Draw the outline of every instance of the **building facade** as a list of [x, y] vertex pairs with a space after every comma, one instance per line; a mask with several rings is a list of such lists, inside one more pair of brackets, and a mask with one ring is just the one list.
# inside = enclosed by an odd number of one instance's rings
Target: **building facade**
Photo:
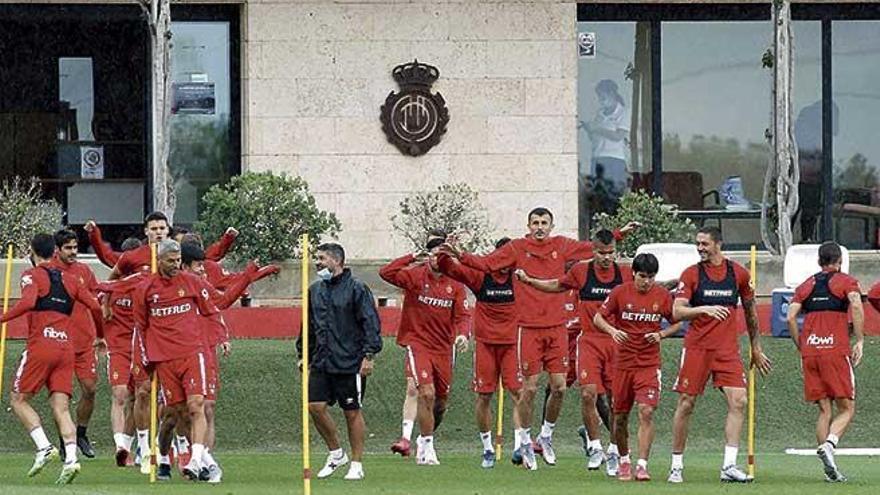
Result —
[[[172, 166], [181, 199], [177, 222], [190, 224], [198, 215], [198, 198], [209, 187], [245, 170], [302, 175], [322, 208], [335, 212], [344, 226], [340, 238], [353, 258], [387, 258], [411, 249], [392, 229], [390, 219], [407, 193], [463, 181], [478, 190], [496, 235], [522, 236], [528, 211], [539, 204], [554, 211], [558, 233], [585, 236], [592, 214], [613, 209], [621, 192], [635, 188], [653, 190], [706, 224], [721, 224], [731, 245], [759, 243], [757, 212], [769, 153], [765, 131], [769, 127], [771, 74], [761, 61], [773, 38], [769, 2], [441, 2], [252, 0], [226, 3], [192, 2], [173, 6], [175, 104]], [[0, 88], [0, 139], [2, 176], [33, 175], [43, 178], [46, 195], [60, 200], [74, 226], [92, 218], [125, 232], [144, 214], [150, 198], [148, 39], [138, 7], [128, 2], [77, 2], [21, 5], [0, 2]], [[872, 131], [880, 113], [880, 96], [874, 83], [880, 62], [880, 5], [872, 2], [797, 2], [793, 9], [795, 40], [795, 134], [799, 144], [802, 206], [794, 229], [797, 241], [835, 238], [853, 248], [875, 247], [880, 203], [879, 149]], [[384, 135], [379, 110], [390, 92], [399, 90], [391, 69], [416, 59], [439, 69], [432, 91], [441, 92], [449, 112], [448, 129], [438, 145], [418, 158], [402, 154]], [[101, 177], [86, 175], [85, 156], [102, 157]]]

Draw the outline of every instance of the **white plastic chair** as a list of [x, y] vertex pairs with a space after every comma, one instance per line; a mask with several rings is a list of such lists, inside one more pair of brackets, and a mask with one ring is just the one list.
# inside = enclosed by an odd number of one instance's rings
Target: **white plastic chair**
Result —
[[656, 280], [662, 282], [679, 279], [683, 271], [690, 266], [699, 262], [700, 258], [699, 254], [694, 244], [675, 243], [654, 243], [652, 244], [644, 244], [638, 247], [636, 255], [643, 253], [651, 253], [657, 257], [659, 264], [659, 268]]
[[[795, 288], [805, 281], [809, 277], [822, 270], [818, 263], [818, 254], [819, 244], [803, 244], [792, 246], [788, 249], [784, 260], [783, 273], [784, 285], [789, 288]], [[845, 247], [841, 246], [842, 258], [841, 271], [844, 273], [849, 273], [849, 252]]]

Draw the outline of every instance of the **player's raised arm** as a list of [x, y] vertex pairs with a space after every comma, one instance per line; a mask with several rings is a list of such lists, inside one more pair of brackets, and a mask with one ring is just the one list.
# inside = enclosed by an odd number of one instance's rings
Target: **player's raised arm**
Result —
[[514, 242], [510, 242], [488, 254], [482, 256], [472, 254], [458, 250], [454, 245], [448, 242], [441, 247], [441, 252], [449, 254], [452, 256], [457, 256], [463, 265], [476, 269], [482, 272], [495, 272], [507, 268], [515, 268], [517, 257]]
[[406, 269], [417, 260], [416, 256], [412, 254], [408, 254], [393, 260], [378, 271], [381, 278], [390, 284], [403, 289], [419, 290], [418, 281], [413, 278], [411, 273]]
[[31, 310], [35, 307], [40, 292], [37, 279], [35, 281], [36, 273], [35, 271], [31, 273], [25, 272], [21, 278], [21, 298], [14, 306], [0, 317], [0, 322], [7, 322], [20, 316]]
[[552, 293], [563, 292], [570, 289], [569, 287], [565, 287], [561, 284], [559, 279], [540, 279], [529, 276], [523, 269], [517, 269], [515, 272], [517, 279], [524, 283], [544, 292], [548, 292]]
[[478, 270], [465, 266], [454, 258], [446, 253], [441, 251], [437, 256], [437, 262], [440, 272], [465, 285], [475, 294], [479, 292], [483, 282], [485, 274]]
[[85, 224], [84, 228], [88, 235], [89, 241], [93, 249], [95, 254], [99, 261], [108, 267], [113, 268], [121, 257], [122, 253], [113, 250], [109, 243], [103, 240], [100, 229], [94, 221], [90, 220]]
[[220, 239], [207, 247], [204, 252], [206, 260], [219, 261], [223, 259], [235, 241], [239, 233], [235, 228], [229, 227]]

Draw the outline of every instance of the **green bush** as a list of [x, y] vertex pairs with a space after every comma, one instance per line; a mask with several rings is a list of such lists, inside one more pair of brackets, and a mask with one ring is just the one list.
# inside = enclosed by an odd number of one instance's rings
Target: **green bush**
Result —
[[687, 218], [678, 215], [678, 205], [664, 203], [662, 197], [640, 191], [632, 191], [624, 194], [620, 199], [619, 206], [615, 214], [599, 213], [593, 216], [592, 230], [593, 234], [602, 228], [611, 229], [621, 228], [629, 222], [636, 221], [643, 225], [639, 228], [628, 234], [625, 239], [618, 243], [618, 249], [623, 256], [633, 257], [639, 245], [649, 243], [679, 242], [692, 243], [697, 227]]
[[411, 244], [414, 251], [423, 250], [429, 230], [440, 228], [458, 236], [462, 247], [469, 252], [483, 251], [492, 245], [486, 208], [480, 203], [479, 194], [465, 183], [440, 185], [435, 191], [418, 192], [406, 197], [399, 205], [401, 212], [390, 217], [394, 230], [404, 236]]
[[228, 256], [235, 263], [256, 259], [265, 262], [301, 257], [299, 242], [302, 234], [308, 233], [311, 245], [316, 246], [324, 235], [336, 236], [341, 228], [341, 224], [333, 213], [326, 212], [318, 208], [303, 178], [265, 173], [247, 173], [234, 177], [226, 184], [212, 186], [202, 198], [203, 208], [195, 229], [207, 239], [218, 239], [229, 226], [237, 228], [240, 233]]
[[24, 179], [16, 175], [12, 180], [4, 179], [0, 187], [0, 240], [3, 244], [3, 257], [6, 253], [5, 246], [11, 242], [14, 246], [15, 256], [20, 257], [28, 254], [31, 238], [38, 233], [55, 233], [62, 225], [63, 212], [61, 207], [55, 200], [44, 200], [41, 196], [41, 185], [37, 178]]

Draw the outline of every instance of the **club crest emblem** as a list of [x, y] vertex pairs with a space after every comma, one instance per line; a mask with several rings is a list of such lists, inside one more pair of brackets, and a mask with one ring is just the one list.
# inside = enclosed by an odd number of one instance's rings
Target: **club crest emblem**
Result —
[[178, 297], [183, 297], [185, 294], [185, 292], [181, 287], [178, 291]]
[[412, 156], [419, 156], [424, 154], [439, 142], [446, 129], [449, 119], [449, 115], [444, 98], [438, 93], [431, 93], [431, 86], [439, 77], [438, 68], [415, 61], [399, 65], [392, 70], [392, 75], [400, 87], [400, 92], [390, 92], [381, 108], [380, 120], [388, 140], [398, 148], [401, 153]]

